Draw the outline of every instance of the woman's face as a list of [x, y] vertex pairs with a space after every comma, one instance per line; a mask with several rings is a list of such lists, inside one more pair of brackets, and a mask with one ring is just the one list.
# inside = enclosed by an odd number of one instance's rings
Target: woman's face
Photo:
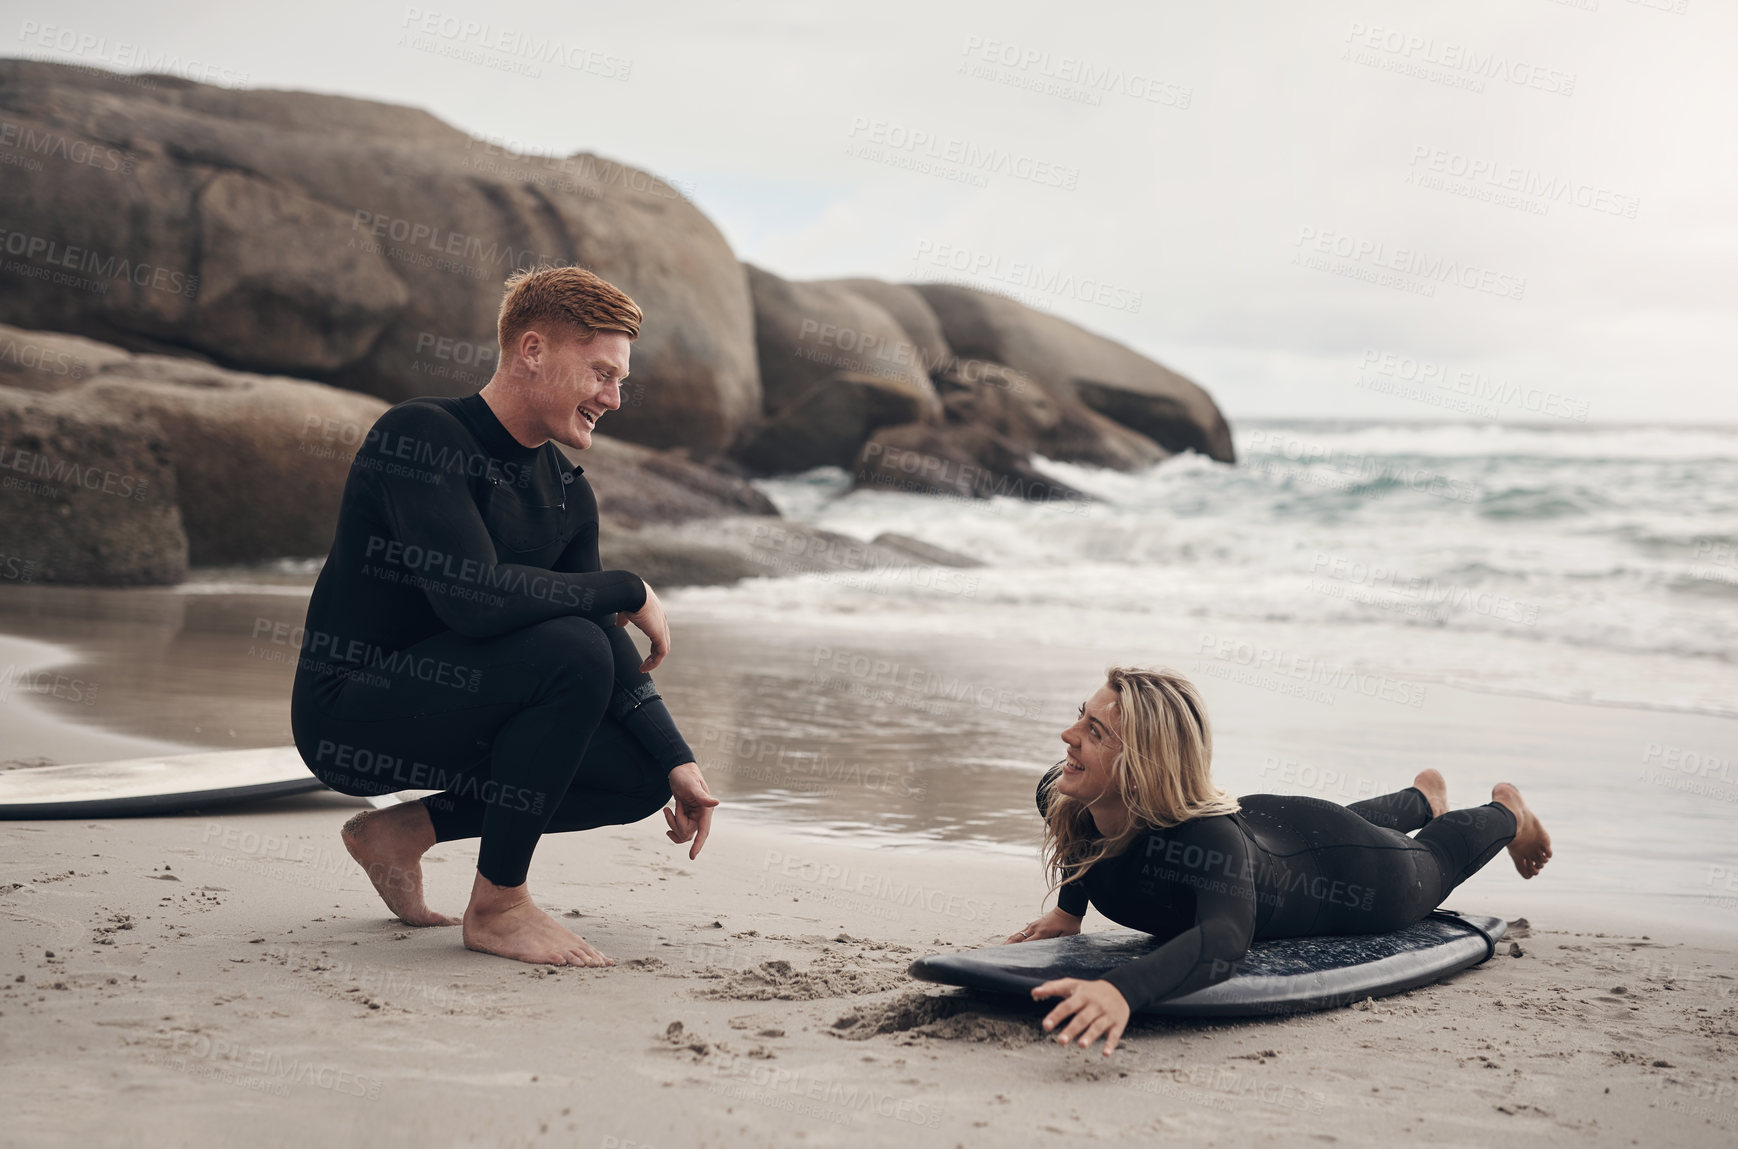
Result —
[[1057, 791], [1091, 806], [1107, 794], [1115, 795], [1112, 764], [1121, 747], [1118, 725], [1117, 696], [1108, 685], [1102, 686], [1081, 706], [1078, 720], [1060, 735], [1068, 749], [1061, 774], [1053, 786]]

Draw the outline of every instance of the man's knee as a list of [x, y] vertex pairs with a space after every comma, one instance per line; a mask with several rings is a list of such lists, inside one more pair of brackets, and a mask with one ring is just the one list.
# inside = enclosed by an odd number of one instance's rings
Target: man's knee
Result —
[[606, 700], [614, 684], [614, 655], [608, 639], [601, 626], [587, 619], [569, 616], [540, 622], [529, 628], [538, 648], [535, 658], [538, 663], [548, 667], [562, 684], [595, 690]]

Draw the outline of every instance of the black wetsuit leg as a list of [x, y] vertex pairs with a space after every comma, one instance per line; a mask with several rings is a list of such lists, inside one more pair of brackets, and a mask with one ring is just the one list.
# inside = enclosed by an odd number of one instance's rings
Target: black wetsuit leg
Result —
[[[640, 741], [606, 713], [616, 684], [616, 659], [602, 627], [586, 619], [571, 616], [546, 620], [492, 638], [470, 638], [448, 630], [424, 640], [389, 660], [345, 680], [332, 698], [320, 706], [293, 706], [296, 740], [314, 774], [340, 792], [365, 795], [408, 789], [438, 789], [444, 792], [424, 800], [439, 841], [481, 835], [477, 871], [501, 887], [523, 885], [538, 838], [545, 832], [637, 821], [653, 812], [669, 798], [667, 770], [655, 766]], [[429, 669], [445, 665], [465, 670], [456, 678]]]
[[[1326, 800], [1297, 796], [1251, 795], [1240, 799], [1242, 810], [1233, 817], [1245, 827], [1261, 857], [1255, 884], [1264, 910], [1256, 937], [1331, 936], [1392, 931], [1419, 921], [1509, 841], [1517, 831], [1513, 815], [1498, 804], [1453, 811], [1427, 821], [1414, 837], [1369, 819], [1360, 812]], [[1372, 812], [1392, 819], [1399, 803], [1382, 803]], [[1419, 794], [1416, 802], [1426, 814], [1429, 808]]]
[[1409, 833], [1425, 826], [1432, 819], [1428, 799], [1417, 787], [1409, 787], [1402, 790], [1348, 804], [1346, 808], [1372, 824], [1403, 833]]
[[[665, 805], [671, 796], [667, 772], [657, 765], [637, 738], [613, 718], [606, 716], [596, 729], [568, 789], [544, 829], [544, 833], [568, 833], [639, 821]], [[439, 842], [476, 837], [483, 834], [487, 802], [474, 794], [464, 793], [464, 781], [446, 792], [425, 798]], [[486, 762], [480, 776], [488, 778]]]
[[1414, 836], [1413, 840], [1426, 846], [1436, 858], [1442, 886], [1432, 907], [1441, 903], [1453, 889], [1473, 875], [1513, 840], [1518, 831], [1518, 821], [1510, 810], [1495, 801], [1481, 806], [1450, 811], [1434, 819]]

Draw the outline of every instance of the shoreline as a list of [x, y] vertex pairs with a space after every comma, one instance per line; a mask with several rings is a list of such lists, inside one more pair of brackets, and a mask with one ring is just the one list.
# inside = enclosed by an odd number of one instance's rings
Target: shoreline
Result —
[[[729, 625], [703, 617], [683, 624], [680, 656], [660, 671], [659, 680], [716, 793], [750, 823], [806, 841], [851, 843], [877, 851], [945, 849], [949, 858], [976, 851], [1037, 863], [1031, 788], [1054, 755], [1051, 743], [1072, 709], [1071, 688], [1102, 671], [1103, 653], [1092, 647], [1043, 645], [1044, 681], [1020, 670], [1023, 655], [1001, 640], [961, 649], [942, 637], [850, 629]], [[1719, 744], [1730, 735], [1731, 720], [1496, 696], [1436, 685], [1424, 710], [1349, 695], [1330, 708], [1201, 674], [1216, 728], [1216, 774], [1233, 793], [1295, 793], [1346, 803], [1405, 786], [1419, 767], [1434, 766], [1448, 775], [1454, 804], [1478, 804], [1493, 781], [1513, 780], [1541, 812], [1559, 845], [1549, 873], [1523, 887], [1502, 858], [1471, 880], [1454, 900], [1482, 911], [1531, 917], [1539, 907], [1603, 928], [1729, 938], [1738, 933], [1738, 896], [1724, 881], [1738, 874], [1738, 846], [1725, 831], [1726, 793], [1696, 793], [1690, 775], [1644, 764], [1649, 746]], [[55, 667], [101, 684], [94, 706], [18, 697], [0, 711], [11, 757], [28, 759], [58, 745], [89, 761], [288, 744], [286, 664], [259, 657], [250, 632], [277, 621], [270, 597], [149, 594], [132, 606], [80, 593], [65, 602], [69, 610], [142, 615], [147, 625], [80, 623], [86, 632], [53, 644], [0, 632], [0, 655], [31, 671]], [[209, 732], [179, 741], [155, 737], [123, 731], [202, 727]], [[896, 666], [899, 684], [851, 673], [858, 664]], [[178, 684], [188, 667], [213, 696], [192, 699]], [[58, 625], [53, 617], [31, 618], [41, 631]]]

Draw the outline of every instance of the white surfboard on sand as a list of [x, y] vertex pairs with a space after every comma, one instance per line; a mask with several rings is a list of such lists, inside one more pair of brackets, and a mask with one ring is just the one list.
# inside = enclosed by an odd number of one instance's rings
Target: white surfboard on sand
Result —
[[[17, 768], [0, 772], [0, 820], [165, 814], [186, 808], [264, 799], [323, 789], [324, 785], [310, 773], [293, 746], [150, 757], [104, 762]], [[398, 800], [391, 794], [368, 801], [382, 807]]]

